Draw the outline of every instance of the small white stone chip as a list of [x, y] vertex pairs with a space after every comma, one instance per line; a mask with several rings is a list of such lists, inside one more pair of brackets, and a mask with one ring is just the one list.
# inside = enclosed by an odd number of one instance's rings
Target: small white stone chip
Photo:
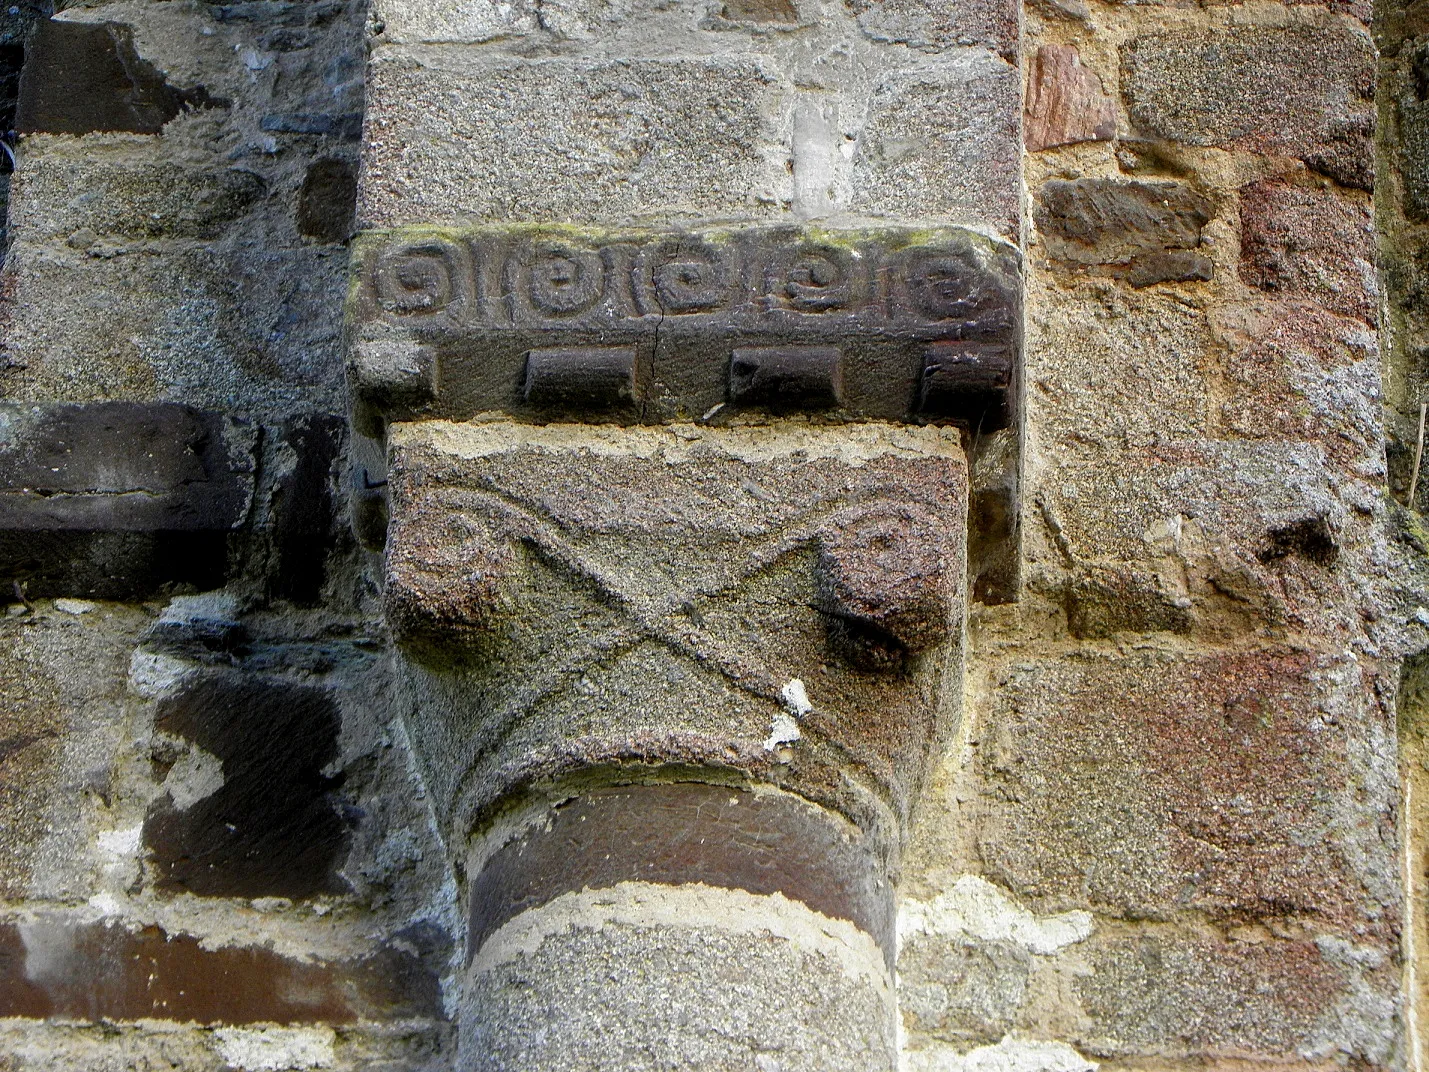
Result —
[[790, 744], [800, 739], [802, 735], [799, 726], [789, 714], [780, 713], [771, 720], [770, 733], [762, 745], [765, 751], [773, 752], [782, 745]]
[[783, 701], [790, 714], [796, 718], [801, 718], [810, 712], [812, 708], [805, 686], [801, 679], [795, 678], [787, 682], [783, 687], [780, 694]]

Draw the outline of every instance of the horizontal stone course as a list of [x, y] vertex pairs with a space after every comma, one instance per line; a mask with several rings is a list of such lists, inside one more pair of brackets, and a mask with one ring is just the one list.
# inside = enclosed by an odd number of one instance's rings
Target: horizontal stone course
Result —
[[[357, 255], [359, 282], [354, 291], [358, 338], [351, 360], [355, 392], [364, 409], [392, 418], [455, 417], [502, 409], [528, 420], [581, 416], [591, 419], [654, 422], [702, 416], [713, 408], [823, 412], [835, 419], [952, 419], [994, 430], [1010, 421], [1019, 334], [1018, 257], [1013, 249], [964, 230], [744, 228], [662, 231], [513, 227], [437, 233], [414, 229], [368, 236]], [[769, 353], [781, 346], [806, 354], [823, 353], [838, 366], [838, 386], [809, 392], [787, 376], [743, 385], [739, 354]]]
[[120, 598], [141, 595], [166, 582], [220, 584], [227, 571], [227, 535], [246, 521], [254, 490], [256, 430], [218, 414], [175, 404], [114, 402], [85, 405], [0, 404], [0, 574], [35, 596], [68, 594]]

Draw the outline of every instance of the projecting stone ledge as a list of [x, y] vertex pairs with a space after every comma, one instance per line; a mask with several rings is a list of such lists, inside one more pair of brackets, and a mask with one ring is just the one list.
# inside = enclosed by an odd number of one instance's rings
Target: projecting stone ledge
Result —
[[21, 583], [29, 596], [79, 594], [117, 599], [142, 597], [167, 581], [220, 586], [226, 574], [228, 533], [246, 519], [253, 492], [256, 430], [222, 415], [167, 403], [114, 402], [90, 404], [0, 404], [0, 581]]
[[414, 229], [365, 235], [358, 247], [351, 374], [361, 428], [376, 435], [385, 420], [462, 419], [497, 410], [526, 421], [593, 420], [632, 424], [694, 419], [714, 411], [809, 415], [825, 420], [951, 422], [990, 432], [1011, 422], [1020, 337], [1020, 262], [1015, 248], [960, 228], [886, 228], [836, 231], [779, 227], [662, 231], [518, 226], [456, 232]]

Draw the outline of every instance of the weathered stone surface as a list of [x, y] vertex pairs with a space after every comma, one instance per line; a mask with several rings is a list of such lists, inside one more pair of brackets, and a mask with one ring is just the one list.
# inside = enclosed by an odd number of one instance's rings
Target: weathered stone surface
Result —
[[334, 795], [342, 779], [322, 773], [336, 758], [340, 719], [333, 697], [322, 689], [251, 675], [213, 674], [160, 701], [154, 724], [157, 732], [178, 738], [220, 765], [219, 786], [171, 791], [152, 805], [144, 822], [143, 840], [152, 853], [160, 890], [209, 896], [300, 897], [348, 889], [339, 872], [347, 848], [347, 828]]
[[1323, 189], [1270, 180], [1241, 188], [1241, 278], [1247, 283], [1280, 296], [1315, 301], [1326, 309], [1372, 322], [1376, 320], [1378, 296], [1375, 265], [1375, 242], [1370, 207]]
[[790, 88], [758, 59], [738, 58], [606, 61], [557, 58], [526, 61], [483, 58], [457, 48], [417, 54], [386, 48], [370, 64], [359, 220], [366, 227], [510, 218], [631, 223], [637, 220], [769, 215], [791, 196], [777, 119]]
[[259, 946], [232, 945], [206, 950], [194, 936], [168, 933], [156, 925], [131, 928], [117, 918], [85, 923], [54, 912], [0, 923], [0, 1016], [84, 1020], [168, 1019], [212, 1024], [277, 1023], [347, 1023], [378, 1017], [442, 1017], [439, 983], [413, 954], [386, 945], [367, 957], [346, 961], [298, 960]]
[[1098, 74], [1081, 65], [1079, 51], [1072, 45], [1042, 45], [1030, 63], [1023, 127], [1024, 142], [1030, 152], [1088, 141], [1108, 140], [1115, 136], [1117, 119], [1116, 101], [1105, 92]]
[[953, 4], [932, 0], [847, 0], [848, 5], [855, 14], [860, 28], [872, 39], [906, 44], [922, 48], [932, 47], [941, 48], [979, 44], [991, 49], [1009, 62], [1015, 62], [1019, 31], [1017, 6], [1007, 0], [959, 0]]
[[1213, 29], [1170, 29], [1143, 33], [1123, 49], [1123, 90], [1136, 126], [1149, 133], [1195, 145], [1214, 145], [1294, 156], [1343, 184], [1369, 190], [1373, 181], [1373, 109], [1376, 57], [1368, 33], [1343, 20], [1309, 16], [1283, 25], [1234, 25]]
[[94, 24], [47, 20], [38, 23], [28, 43], [27, 59], [21, 75], [15, 128], [21, 133], [83, 134], [98, 131], [124, 131], [153, 135], [186, 107], [212, 104], [202, 89], [184, 91], [170, 85], [159, 71], [136, 53], [131, 27], [112, 22]]
[[132, 646], [147, 623], [147, 616], [135, 609], [80, 603], [78, 616], [42, 603], [29, 613], [0, 620], [0, 898], [19, 902], [32, 896], [80, 899], [89, 895], [96, 865], [91, 839], [94, 812], [115, 802], [115, 757], [125, 722], [124, 679]]
[[1018, 236], [1020, 219], [1020, 130], [1021, 87], [1017, 69], [982, 53], [958, 51], [914, 71], [889, 76], [874, 88], [865, 106], [868, 115], [858, 139], [851, 179], [850, 210], [860, 214], [899, 219], [930, 218], [989, 227], [1012, 241]]
[[1011, 941], [984, 941], [965, 936], [955, 937], [916, 935], [903, 942], [899, 956], [899, 1009], [908, 1032], [966, 1045], [984, 1045], [997, 1042], [1020, 1023], [1027, 996], [1032, 957], [1025, 948]]
[[990, 877], [1036, 903], [1058, 907], [1085, 905], [1107, 913], [1157, 918], [1190, 908], [1229, 919], [1302, 919], [1383, 945], [1395, 934], [1400, 911], [1395, 850], [1388, 829], [1395, 775], [1387, 728], [1354, 660], [1282, 648], [1248, 653], [1103, 655], [1090, 652], [1015, 662], [998, 675], [992, 695], [996, 704], [978, 761], [985, 792], [979, 847]]
[[1104, 179], [1052, 180], [1040, 189], [1035, 220], [1050, 257], [1079, 264], [1121, 266], [1132, 285], [1141, 286], [1168, 280], [1203, 280], [1211, 278], [1212, 266], [1208, 257], [1194, 251], [1201, 245], [1203, 228], [1213, 215], [1212, 202], [1182, 184], [1130, 182]]
[[1335, 939], [1282, 939], [1263, 934], [1246, 935], [1250, 940], [1218, 940], [1207, 936], [1167, 932], [1108, 939], [1089, 952], [1090, 970], [1077, 980], [1076, 990], [1090, 1022], [1078, 1041], [1088, 1051], [1110, 1057], [1154, 1052], [1171, 1057], [1233, 1058], [1256, 1057], [1300, 1058], [1305, 1054], [1327, 1052], [1374, 1067], [1389, 1067], [1397, 1048], [1399, 1030], [1395, 983], [1397, 968], [1387, 949]]
[[69, 240], [78, 233], [91, 243], [99, 236], [124, 236], [140, 238], [213, 238], [244, 217], [268, 195], [267, 183], [256, 173], [240, 168], [208, 169], [161, 161], [137, 161], [120, 155], [111, 145], [109, 153], [97, 147], [81, 159], [60, 152], [28, 152], [23, 173], [18, 173], [14, 186], [15, 210], [8, 224], [18, 240]]
[[[778, 228], [665, 232], [595, 232], [523, 227], [434, 236], [420, 231], [374, 236], [360, 247], [355, 311], [360, 325], [352, 372], [357, 397], [367, 410], [403, 420], [418, 416], [463, 418], [495, 409], [538, 421], [572, 415], [595, 420], [660, 421], [698, 417], [728, 401], [740, 408], [822, 411], [837, 403], [837, 416], [906, 421], [916, 411], [929, 418], [967, 421], [991, 431], [1008, 423], [1017, 354], [1019, 269], [1016, 251], [964, 230], [868, 229], [842, 232]], [[839, 374], [811, 393], [787, 374], [773, 375], [770, 351], [823, 353], [837, 348]], [[737, 354], [765, 353], [763, 372], [745, 369]]]
[[118, 599], [148, 592], [163, 582], [221, 583], [227, 569], [227, 535], [246, 519], [253, 495], [255, 430], [218, 415], [172, 404], [112, 403], [43, 406], [0, 404], [0, 578], [24, 584], [31, 595], [74, 594]]
[[341, 324], [321, 311], [339, 307], [345, 290], [346, 251], [328, 246], [274, 251], [185, 246], [162, 254], [130, 248], [113, 257], [98, 240], [88, 252], [25, 241], [10, 246], [0, 278], [1, 391], [13, 400], [87, 402], [114, 399], [178, 399], [198, 407], [228, 412], [239, 399], [246, 417], [287, 419], [295, 410], [343, 411]]
[[628, 883], [610, 892], [569, 898], [520, 917], [523, 929], [505, 942], [489, 942], [466, 979], [459, 1070], [571, 1072], [592, 1067], [650, 1072], [675, 1067], [727, 1072], [777, 1067], [788, 1072], [890, 1072], [897, 1064], [889, 985], [875, 946], [850, 942], [841, 925], [777, 897], [762, 898], [693, 886], [680, 889]]
[[1232, 391], [1221, 407], [1222, 418], [1236, 435], [1254, 439], [1306, 440], [1321, 443], [1332, 460], [1362, 476], [1372, 477], [1384, 471], [1383, 445], [1379, 432], [1380, 354], [1377, 335], [1363, 321], [1339, 317], [1311, 304], [1296, 302], [1276, 306], [1265, 315], [1249, 316], [1232, 337], [1233, 347], [1225, 369]]
[[1125, 444], [1146, 445], [1168, 438], [1193, 438], [1208, 435], [1211, 427], [1211, 375], [1215, 361], [1215, 339], [1204, 317], [1167, 294], [1122, 292], [1106, 295], [1102, 301], [1081, 301], [1055, 312], [1039, 297], [1030, 303], [1029, 350], [1036, 362], [1029, 368], [1025, 418], [1041, 448], [1063, 459], [1105, 447], [1122, 448]]
[[515, 916], [566, 893], [610, 888], [627, 881], [680, 885], [692, 883], [765, 895], [780, 894], [828, 917], [848, 921], [878, 942], [891, 966], [896, 953], [891, 885], [881, 860], [854, 828], [844, 821], [791, 795], [688, 782], [596, 789], [529, 814], [520, 831], [494, 851], [479, 841], [470, 863], [468, 947], [475, 953], [492, 933]]
[[426, 422], [393, 427], [392, 522], [387, 543], [389, 618], [408, 652], [413, 728], [440, 814], [460, 825], [523, 783], [610, 764], [714, 766], [790, 787], [845, 814], [881, 839], [892, 839], [911, 805], [928, 756], [947, 728], [943, 687], [960, 610], [966, 475], [955, 432], [863, 425], [839, 429], [637, 429]]

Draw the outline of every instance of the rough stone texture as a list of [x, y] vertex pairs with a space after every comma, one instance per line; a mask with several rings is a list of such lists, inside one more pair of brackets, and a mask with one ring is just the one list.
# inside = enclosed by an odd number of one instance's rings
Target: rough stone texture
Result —
[[92, 809], [113, 799], [115, 755], [124, 719], [124, 678], [131, 648], [147, 620], [140, 610], [107, 606], [78, 616], [59, 611], [0, 619], [0, 898], [21, 902], [34, 890], [57, 896], [83, 896], [97, 862], [89, 847], [94, 824]]
[[1374, 265], [1375, 249], [1369, 206], [1335, 196], [1333, 191], [1277, 182], [1262, 182], [1241, 189], [1241, 277], [1246, 283], [1279, 296], [1313, 301], [1324, 309], [1375, 322], [1379, 295]]
[[1183, 934], [1149, 935], [1109, 939], [1088, 953], [1091, 970], [1076, 983], [1077, 993], [1093, 1025], [1084, 1033], [1083, 1049], [1111, 1056], [1152, 1051], [1175, 1057], [1198, 1055], [1232, 1056], [1325, 1053], [1382, 1067], [1392, 1060], [1396, 1045], [1395, 969], [1391, 953], [1332, 938], [1313, 941], [1252, 936], [1251, 940], [1229, 941]]
[[[914, 800], [927, 758], [949, 728], [943, 682], [956, 657], [966, 493], [962, 452], [949, 432], [864, 426], [858, 430], [698, 429], [600, 430], [578, 426], [456, 425], [427, 422], [393, 427], [392, 522], [387, 545], [389, 618], [411, 661], [412, 730], [442, 817], [461, 828], [520, 784], [606, 764], [706, 764], [790, 787], [847, 815], [889, 849]], [[788, 698], [793, 681], [804, 683], [807, 705]], [[569, 621], [583, 623], [573, 643]]]
[[1202, 243], [1202, 230], [1214, 214], [1210, 200], [1179, 183], [1118, 182], [1113, 180], [1083, 179], [1070, 181], [1056, 180], [1046, 183], [1038, 193], [1038, 207], [1034, 217], [1049, 256], [1079, 264], [1124, 266], [1128, 280], [1136, 287], [1169, 280], [1209, 280], [1213, 273], [1211, 261], [1198, 250]]
[[1017, 70], [976, 52], [949, 56], [910, 75], [887, 79], [873, 90], [854, 162], [850, 208], [858, 213], [898, 219], [932, 217], [970, 223], [984, 221], [1009, 239], [1018, 235], [1019, 195], [1016, 177], [1019, 142], [1020, 87]]
[[20, 400], [180, 399], [203, 408], [228, 409], [234, 398], [252, 399], [248, 412], [258, 415], [287, 414], [309, 402], [326, 411], [339, 409], [341, 375], [340, 328], [325, 318], [309, 316], [314, 305], [337, 298], [346, 260], [325, 249], [233, 252], [209, 249], [181, 249], [163, 257], [137, 248], [112, 257], [16, 241], [0, 273], [0, 289], [7, 297], [0, 311], [5, 347], [0, 379], [10, 397]]
[[1195, 145], [1214, 145], [1294, 156], [1344, 185], [1369, 189], [1373, 181], [1373, 102], [1375, 79], [1374, 49], [1367, 33], [1347, 21], [1308, 14], [1279, 25], [1233, 23], [1207, 28], [1183, 28], [1144, 32], [1123, 49], [1123, 90], [1134, 123], [1147, 133]]
[[642, 60], [622, 62], [557, 58], [527, 61], [493, 59], [456, 49], [420, 54], [388, 49], [373, 58], [369, 90], [374, 104], [367, 118], [359, 216], [367, 227], [499, 218], [600, 221], [741, 215], [764, 216], [790, 196], [774, 117], [789, 89], [766, 65], [751, 59]]
[[1390, 739], [1356, 666], [1348, 660], [1286, 649], [1256, 654], [1101, 656], [1089, 654], [1014, 664], [999, 675], [988, 748], [982, 758], [989, 797], [979, 845], [992, 877], [1041, 904], [1059, 907], [1084, 904], [1115, 913], [1158, 918], [1192, 907], [1215, 916], [1244, 919], [1309, 918], [1347, 934], [1377, 934], [1379, 944], [1394, 932], [1399, 910], [1394, 872], [1367, 865], [1385, 839], [1394, 783], [1393, 756], [1383, 750]]
[[1074, 46], [1043, 45], [1038, 49], [1029, 66], [1023, 125], [1024, 144], [1031, 152], [1089, 141], [1107, 140], [1115, 136], [1117, 121], [1116, 101], [1106, 93], [1098, 75], [1081, 65], [1079, 53]]
[[1249, 317], [1231, 337], [1234, 345], [1226, 367], [1231, 391], [1221, 410], [1223, 420], [1236, 435], [1251, 439], [1288, 439], [1322, 443], [1331, 460], [1357, 474], [1371, 478], [1384, 472], [1383, 443], [1374, 419], [1380, 353], [1377, 337], [1363, 322], [1337, 316], [1310, 305], [1295, 302]]
[[607, 923], [597, 929], [579, 926], [544, 936], [535, 949], [468, 977], [461, 1063], [464, 1072], [539, 1069], [555, 1071], [595, 1068], [646, 1070], [690, 1066], [720, 1072], [775, 1067], [792, 1072], [820, 1072], [831, 1068], [885, 1072], [895, 1067], [894, 1045], [883, 996], [828, 955], [768, 933], [730, 933], [708, 923], [692, 921], [683, 927]]
[[851, 10], [856, 14], [859, 27], [873, 39], [907, 44], [911, 46], [943, 48], [981, 44], [1011, 62], [1015, 61], [1018, 42], [1018, 12], [1015, 4], [1001, 0], [961, 0], [953, 4], [931, 0], [848, 0]]

